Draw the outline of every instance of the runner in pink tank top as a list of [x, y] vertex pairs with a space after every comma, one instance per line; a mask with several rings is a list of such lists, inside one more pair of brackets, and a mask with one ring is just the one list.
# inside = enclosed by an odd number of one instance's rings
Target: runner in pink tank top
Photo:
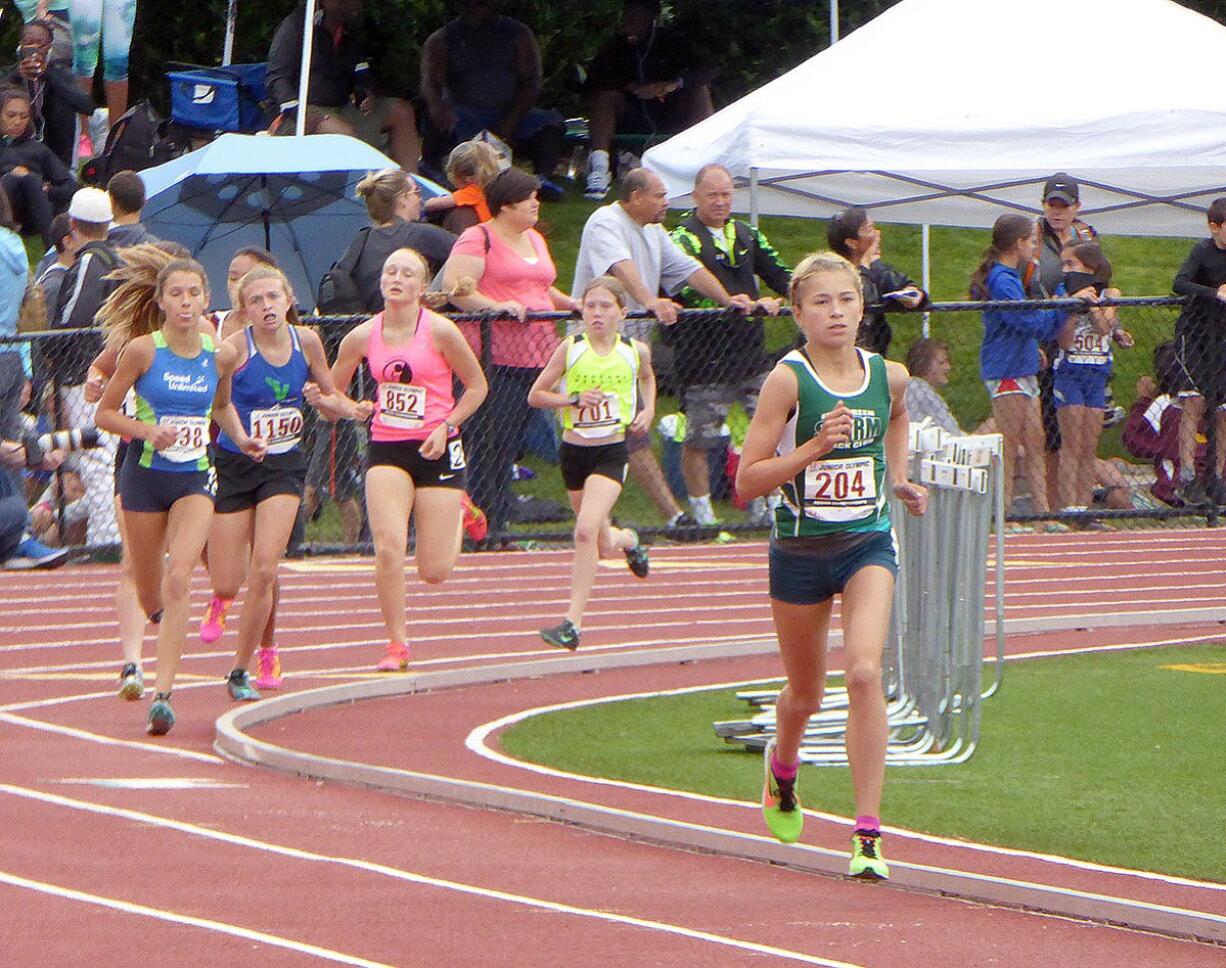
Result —
[[[332, 373], [335, 386], [347, 389], [363, 359], [377, 384], [365, 485], [367, 508], [375, 551], [375, 584], [390, 642], [376, 669], [396, 672], [408, 667], [404, 566], [410, 514], [414, 516], [416, 531], [415, 560], [418, 574], [427, 584], [440, 584], [451, 574], [459, 554], [466, 470], [463, 441], [458, 428], [479, 408], [489, 389], [479, 363], [454, 323], [422, 306], [430, 276], [425, 262], [415, 250], [405, 248], [392, 253], [385, 262], [380, 284], [386, 307], [382, 313], [356, 327], [342, 341]], [[458, 400], [453, 398], [453, 375], [465, 386]]]
[[[415, 331], [407, 345], [388, 345], [384, 337], [384, 313], [372, 317], [366, 359], [369, 370], [377, 386], [374, 414], [371, 426], [371, 439], [376, 442], [423, 441], [451, 415], [454, 408], [452, 367], [435, 346], [430, 317], [436, 316], [423, 307], [419, 309]], [[449, 432], [448, 437], [454, 437], [459, 432]]]

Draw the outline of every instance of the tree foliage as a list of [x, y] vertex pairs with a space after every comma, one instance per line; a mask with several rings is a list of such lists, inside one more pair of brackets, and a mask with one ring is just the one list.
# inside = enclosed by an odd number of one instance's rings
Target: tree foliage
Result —
[[[815, 0], [665, 0], [665, 16], [710, 51], [721, 72], [715, 84], [716, 105], [729, 102], [781, 74], [826, 47], [830, 40], [828, 1]], [[223, 48], [227, 0], [193, 0], [176, 3], [165, 0], [139, 0], [131, 60], [133, 98], [147, 97], [164, 110], [167, 105], [166, 69], [176, 63], [218, 65]], [[568, 112], [581, 109], [574, 85], [576, 68], [586, 63], [612, 30], [621, 10], [621, 0], [585, 0], [567, 3], [556, 0], [501, 0], [501, 10], [533, 26], [540, 41], [546, 73], [546, 102]], [[408, 98], [417, 94], [420, 48], [427, 36], [450, 18], [454, 0], [366, 0], [372, 58], [383, 90]], [[239, 63], [263, 61], [275, 27], [301, 0], [239, 0], [234, 60]], [[841, 0], [840, 31], [843, 36], [894, 5], [899, 0]], [[1226, 0], [1179, 0], [1184, 5], [1226, 24]], [[0, 31], [0, 43], [15, 44], [19, 18], [9, 17]]]

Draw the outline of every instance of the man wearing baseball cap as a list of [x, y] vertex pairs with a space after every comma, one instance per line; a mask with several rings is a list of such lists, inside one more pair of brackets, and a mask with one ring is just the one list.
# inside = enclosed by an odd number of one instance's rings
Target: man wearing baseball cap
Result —
[[[67, 272], [61, 284], [56, 304], [48, 313], [51, 329], [95, 329], [95, 315], [118, 282], [104, 278], [121, 263], [115, 246], [107, 237], [113, 214], [109, 195], [104, 190], [88, 187], [76, 191], [69, 206], [70, 238], [80, 246], [75, 263]], [[103, 336], [99, 333], [67, 336], [44, 343], [49, 374], [58, 388], [60, 429], [72, 429], [93, 425], [95, 405], [86, 402], [83, 394], [90, 361], [102, 350]], [[85, 502], [89, 511], [87, 542], [91, 546], [116, 543], [119, 539], [113, 503], [114, 463], [117, 442], [112, 435], [102, 434], [102, 447], [73, 455], [67, 463], [77, 470], [85, 487]]]

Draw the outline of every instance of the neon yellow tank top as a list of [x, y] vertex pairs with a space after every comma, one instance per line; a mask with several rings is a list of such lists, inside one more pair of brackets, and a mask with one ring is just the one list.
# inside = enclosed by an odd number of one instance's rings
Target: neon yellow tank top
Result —
[[604, 401], [593, 407], [571, 406], [561, 409], [562, 428], [585, 438], [600, 438], [624, 431], [634, 419], [637, 409], [637, 381], [639, 373], [639, 355], [630, 338], [620, 335], [611, 352], [603, 356], [598, 353], [583, 333], [567, 338], [567, 364], [562, 383], [562, 393], [572, 394], [598, 388], [604, 392]]

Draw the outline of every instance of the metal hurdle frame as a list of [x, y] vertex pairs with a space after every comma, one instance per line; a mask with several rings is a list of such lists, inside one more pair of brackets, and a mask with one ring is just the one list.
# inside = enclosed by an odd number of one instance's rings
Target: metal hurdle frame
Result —
[[[965, 762], [978, 744], [981, 702], [998, 691], [1004, 678], [1003, 544], [999, 539], [1004, 527], [1002, 441], [999, 435], [953, 437], [926, 422], [911, 426], [911, 477], [930, 488], [929, 509], [922, 518], [913, 518], [896, 500], [891, 508], [901, 565], [883, 671], [889, 729], [886, 765], [938, 765]], [[810, 719], [800, 750], [801, 762], [834, 767], [848, 763], [844, 746], [848, 708], [846, 688], [827, 688], [821, 710]], [[738, 692], [737, 696], [758, 710], [750, 719], [715, 723], [717, 736], [760, 752], [774, 733], [776, 689]], [[986, 615], [983, 604], [993, 523], [997, 534], [995, 562], [995, 657], [992, 684], [982, 688]]]

